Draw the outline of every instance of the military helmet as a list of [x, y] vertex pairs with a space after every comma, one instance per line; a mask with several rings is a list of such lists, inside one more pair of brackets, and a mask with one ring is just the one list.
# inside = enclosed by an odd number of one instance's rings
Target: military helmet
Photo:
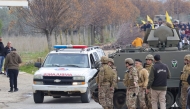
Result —
[[148, 59], [154, 61], [154, 59], [153, 55], [149, 54], [148, 54], [145, 59], [147, 60]]
[[126, 57], [125, 62], [129, 64], [134, 64], [134, 62], [132, 58], [127, 58]]
[[108, 62], [112, 62], [114, 65], [114, 60], [112, 58], [108, 58]]
[[190, 54], [186, 54], [188, 55], [185, 55], [184, 60], [186, 60], [190, 61]]
[[184, 60], [188, 58], [188, 54], [184, 56]]
[[108, 57], [104, 56], [101, 57], [101, 62], [105, 64], [108, 63]]

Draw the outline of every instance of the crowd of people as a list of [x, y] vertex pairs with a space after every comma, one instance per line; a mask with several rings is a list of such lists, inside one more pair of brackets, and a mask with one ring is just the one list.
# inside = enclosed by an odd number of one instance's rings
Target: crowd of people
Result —
[[[179, 50], [184, 49], [183, 47], [187, 47], [187, 45], [190, 45], [190, 23], [188, 22], [182, 22], [174, 21], [172, 25], [164, 21], [159, 20], [158, 22], [156, 21], [155, 20], [154, 25], [150, 24], [152, 23], [148, 21], [146, 23], [141, 25], [140, 28], [140, 30], [145, 32], [149, 29], [154, 29], [152, 28], [156, 29], [161, 26], [167, 26], [173, 28], [177, 28], [179, 35], [180, 39], [179, 44], [178, 46]], [[142, 47], [143, 43], [143, 37], [137, 37], [131, 44], [133, 45], [131, 46], [138, 47]]]
[[10, 40], [4, 48], [4, 45], [2, 41], [2, 38], [0, 38], [0, 74], [3, 74], [7, 76], [8, 78], [9, 76], [10, 82], [10, 90], [7, 92], [14, 92], [12, 91], [17, 92], [18, 90], [17, 83], [17, 79], [19, 71], [19, 65], [22, 61], [20, 57], [16, 52], [16, 49], [11, 46], [11, 44]]

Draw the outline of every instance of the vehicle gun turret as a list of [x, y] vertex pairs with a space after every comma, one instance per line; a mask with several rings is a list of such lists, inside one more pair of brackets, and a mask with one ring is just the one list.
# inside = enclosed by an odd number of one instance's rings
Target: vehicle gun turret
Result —
[[152, 48], [157, 51], [173, 51], [178, 50], [178, 46], [180, 39], [179, 35], [178, 34], [177, 29], [173, 28], [169, 28], [168, 26], [161, 26], [156, 29], [148, 30], [147, 30], [146, 34], [144, 38], [144, 43], [146, 43]]

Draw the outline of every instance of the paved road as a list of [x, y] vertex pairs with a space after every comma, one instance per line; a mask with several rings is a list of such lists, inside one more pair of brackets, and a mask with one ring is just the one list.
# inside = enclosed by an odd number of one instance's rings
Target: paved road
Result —
[[102, 109], [101, 106], [92, 100], [91, 101], [90, 103], [81, 103], [80, 98], [81, 97], [67, 97], [57, 98], [49, 97], [45, 97], [44, 102], [45, 103], [39, 104], [35, 104], [33, 101], [33, 97], [30, 95], [29, 94], [30, 97], [21, 102], [15, 103], [8, 103], [7, 102], [6, 107], [2, 108], [5, 109]]

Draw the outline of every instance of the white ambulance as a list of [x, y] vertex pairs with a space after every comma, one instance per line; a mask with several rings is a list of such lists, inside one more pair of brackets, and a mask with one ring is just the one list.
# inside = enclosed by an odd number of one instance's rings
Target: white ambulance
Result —
[[96, 70], [95, 65], [100, 62], [101, 57], [106, 55], [105, 54], [102, 49], [96, 46], [91, 46], [91, 47], [84, 45], [55, 45], [54, 47], [56, 50], [50, 52], [46, 57], [43, 63], [35, 63], [35, 66], [39, 68], [39, 70], [35, 72], [33, 80], [33, 94], [34, 102], [37, 103], [43, 103], [44, 97], [45, 96], [52, 96], [55, 98], [59, 98], [62, 96], [81, 96], [81, 99], [82, 103], [89, 103], [91, 99], [90, 87], [89, 84], [93, 79], [97, 73], [97, 68]]

